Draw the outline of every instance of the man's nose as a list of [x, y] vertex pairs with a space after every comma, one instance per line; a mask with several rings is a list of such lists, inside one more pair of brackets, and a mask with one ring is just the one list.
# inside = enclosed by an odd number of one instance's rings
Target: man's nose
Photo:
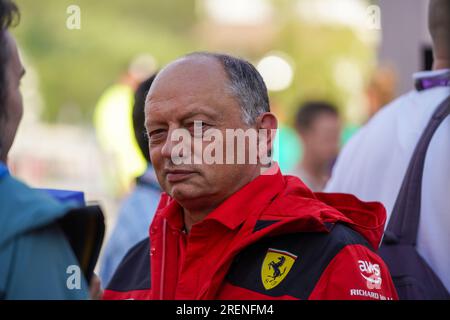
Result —
[[176, 143], [177, 142], [172, 141], [171, 136], [171, 131], [169, 131], [167, 135], [166, 139], [161, 150], [161, 153], [164, 158], [171, 158], [172, 152], [173, 149]]
[[189, 149], [187, 146], [181, 147], [187, 143], [186, 138], [189, 138], [189, 133], [186, 129], [186, 134], [184, 134], [183, 129], [174, 129], [169, 131], [167, 137], [163, 146], [161, 150], [161, 153], [164, 158], [170, 159], [172, 163], [177, 163], [177, 160], [180, 160], [190, 156], [189, 152], [185, 152]]

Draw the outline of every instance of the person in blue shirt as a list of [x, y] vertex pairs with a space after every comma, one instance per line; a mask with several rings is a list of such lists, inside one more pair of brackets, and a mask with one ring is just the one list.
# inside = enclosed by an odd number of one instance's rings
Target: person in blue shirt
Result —
[[24, 68], [20, 60], [16, 43], [8, 29], [18, 20], [19, 12], [15, 4], [9, 0], [0, 0], [0, 300], [5, 299], [84, 299], [88, 298], [89, 288], [83, 275], [79, 273], [78, 261], [59, 222], [78, 205], [74, 202], [61, 202], [52, 197], [49, 193], [31, 188], [11, 176], [6, 165], [8, 153], [13, 143], [23, 112], [22, 100], [19, 88], [21, 79], [25, 72]]
[[148, 91], [156, 75], [153, 76], [141, 83], [135, 93], [135, 100], [133, 108], [133, 125], [135, 137], [139, 147], [148, 164], [145, 173], [136, 179], [136, 185], [132, 192], [123, 202], [119, 210], [117, 222], [104, 251], [99, 275], [101, 280], [102, 287], [106, 287], [113, 275], [116, 269], [128, 250], [141, 240], [148, 237], [149, 226], [153, 218], [154, 213], [159, 202], [161, 190], [155, 174], [151, 164], [147, 139], [144, 126], [145, 118], [144, 112], [145, 100]]

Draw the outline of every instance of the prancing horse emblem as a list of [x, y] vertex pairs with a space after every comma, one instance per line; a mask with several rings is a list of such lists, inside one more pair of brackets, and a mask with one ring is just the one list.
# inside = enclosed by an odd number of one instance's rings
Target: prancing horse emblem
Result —
[[281, 257], [278, 257], [278, 262], [272, 261], [269, 264], [269, 268], [273, 269], [273, 273], [270, 277], [274, 280], [279, 277], [283, 275], [286, 270], [286, 266], [283, 270], [283, 272], [280, 271], [280, 267], [282, 267], [286, 260], [287, 259], [283, 256], [279, 256]]
[[261, 275], [263, 284], [266, 290], [270, 290], [279, 284], [286, 276], [291, 269], [293, 265], [297, 258], [297, 256], [293, 254], [286, 251], [275, 249], [270, 248], [267, 252], [262, 266]]

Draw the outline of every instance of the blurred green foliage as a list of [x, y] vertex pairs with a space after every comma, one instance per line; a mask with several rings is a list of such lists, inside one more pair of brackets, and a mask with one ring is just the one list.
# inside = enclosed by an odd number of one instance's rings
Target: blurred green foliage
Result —
[[[140, 53], [147, 52], [153, 55], [161, 66], [179, 56], [191, 51], [213, 49], [200, 41], [193, 30], [203, 17], [196, 13], [195, 0], [62, 0], [15, 0], [21, 9], [21, 22], [13, 32], [26, 56], [37, 71], [39, 80], [39, 88], [44, 99], [43, 121], [51, 122], [60, 121], [61, 112], [67, 109], [77, 109], [71, 122], [89, 123], [96, 103], [101, 93], [125, 72], [131, 59]], [[231, 48], [232, 53], [238, 53], [256, 62], [269, 51], [283, 51], [291, 57], [295, 64], [295, 76], [293, 84], [286, 90], [270, 95], [286, 112], [288, 123], [300, 102], [310, 98], [329, 99], [343, 109], [350, 98], [351, 93], [344, 91], [334, 79], [333, 72], [336, 60], [343, 57], [356, 62], [366, 78], [374, 60], [374, 49], [360, 41], [350, 27], [314, 26], [303, 23], [292, 12], [293, 0], [273, 0], [276, 12], [277, 36], [274, 42], [256, 52], [240, 48]], [[81, 30], [66, 29], [67, 7], [74, 4], [81, 8]]]
[[[131, 59], [141, 52], [150, 52], [159, 62], [163, 64], [188, 51], [192, 44], [189, 34], [189, 27], [194, 23], [194, 0], [172, 1], [108, 0], [41, 0], [37, 1], [27, 0], [17, 0], [21, 13], [21, 22], [14, 32], [19, 43], [29, 60], [38, 71], [40, 88], [44, 97], [45, 105], [42, 119], [52, 122], [57, 120], [61, 108], [80, 108], [82, 120], [90, 120], [96, 102], [102, 91], [117, 80], [121, 74], [125, 72]], [[81, 30], [72, 30], [66, 29], [67, 7], [74, 4], [81, 8]]]

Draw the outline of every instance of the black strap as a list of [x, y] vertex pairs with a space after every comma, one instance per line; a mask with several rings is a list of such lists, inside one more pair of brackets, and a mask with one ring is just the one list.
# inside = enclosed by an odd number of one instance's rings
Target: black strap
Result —
[[76, 257], [77, 257], [79, 264], [82, 269], [88, 283], [90, 283], [100, 252], [102, 245], [105, 231], [104, 216], [100, 207], [96, 205], [91, 205], [70, 210], [66, 215], [59, 220], [59, 223], [69, 242]]
[[387, 243], [398, 243], [407, 244], [415, 246], [416, 244], [418, 230], [420, 217], [422, 180], [425, 159], [428, 147], [435, 132], [439, 126], [450, 113], [450, 95], [440, 104], [432, 116], [429, 122], [417, 144], [411, 159], [393, 209], [389, 223], [385, 233], [384, 240]]

